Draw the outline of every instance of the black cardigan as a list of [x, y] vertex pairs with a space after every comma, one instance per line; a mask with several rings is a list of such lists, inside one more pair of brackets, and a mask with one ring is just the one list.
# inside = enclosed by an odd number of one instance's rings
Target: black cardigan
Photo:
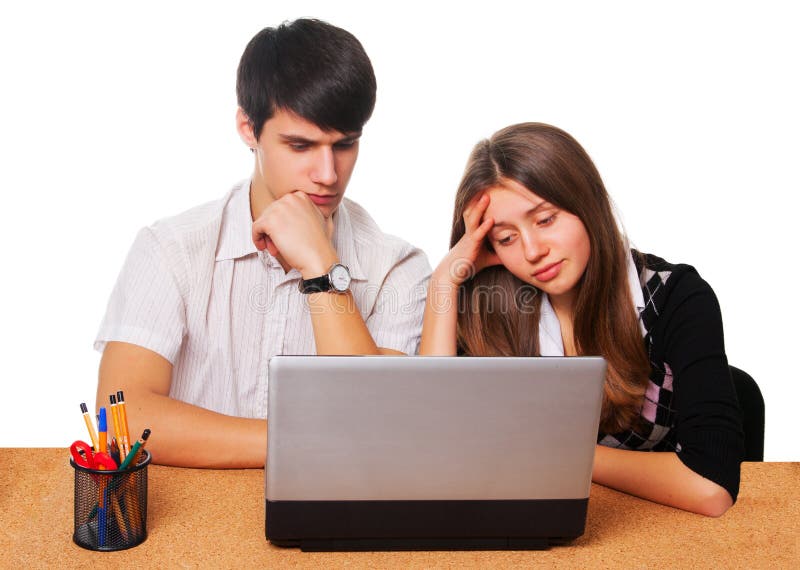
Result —
[[641, 425], [638, 429], [616, 434], [599, 434], [598, 441], [604, 445], [627, 449], [674, 451], [685, 465], [702, 476], [723, 486], [735, 501], [739, 491], [740, 469], [744, 448], [741, 414], [729, 370], [725, 352], [721, 312], [714, 292], [692, 266], [671, 264], [658, 257], [633, 251], [645, 300], [645, 307], [640, 316], [647, 332], [644, 341], [651, 365], [651, 376], [643, 408]]

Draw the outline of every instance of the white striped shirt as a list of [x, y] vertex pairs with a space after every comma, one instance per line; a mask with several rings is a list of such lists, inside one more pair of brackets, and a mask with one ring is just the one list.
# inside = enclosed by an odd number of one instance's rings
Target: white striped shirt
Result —
[[[197, 207], [141, 230], [132, 246], [113, 291], [94, 346], [100, 352], [110, 340], [135, 344], [156, 352], [173, 364], [170, 397], [228, 415], [256, 418], [267, 417], [267, 363], [274, 354], [315, 354], [316, 350], [307, 298], [297, 290], [300, 274], [295, 268], [286, 274], [277, 260], [266, 251], [258, 252], [251, 238], [249, 180], [235, 186], [224, 199]], [[345, 198], [334, 215], [333, 244], [342, 263], [350, 268], [352, 294], [368, 328], [378, 346], [413, 354], [417, 353], [430, 266], [424, 253], [401, 239], [383, 234], [364, 208]]]

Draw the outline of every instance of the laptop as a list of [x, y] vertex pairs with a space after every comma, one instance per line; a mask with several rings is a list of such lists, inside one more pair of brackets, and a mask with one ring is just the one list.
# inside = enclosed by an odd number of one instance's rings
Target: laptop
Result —
[[584, 533], [606, 366], [601, 357], [395, 357], [373, 356], [276, 356], [269, 361], [268, 444], [265, 477], [265, 535], [272, 544], [310, 551], [367, 550], [537, 549], [574, 539]]

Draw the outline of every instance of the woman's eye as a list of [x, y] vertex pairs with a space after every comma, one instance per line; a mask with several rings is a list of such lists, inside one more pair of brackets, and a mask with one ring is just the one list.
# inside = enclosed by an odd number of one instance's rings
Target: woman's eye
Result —
[[509, 244], [513, 236], [509, 235], [504, 237], [503, 237], [496, 240], [499, 245], [505, 245]]
[[555, 221], [556, 217], [556, 213], [551, 215], [538, 221], [537, 222], [537, 226], [547, 226], [551, 224]]

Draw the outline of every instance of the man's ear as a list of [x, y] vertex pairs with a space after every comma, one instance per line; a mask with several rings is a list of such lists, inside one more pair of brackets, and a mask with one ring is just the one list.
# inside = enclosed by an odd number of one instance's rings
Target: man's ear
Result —
[[236, 127], [242, 141], [252, 150], [256, 149], [258, 142], [254, 133], [253, 126], [249, 118], [240, 106], [239, 108], [238, 106], [236, 114]]

